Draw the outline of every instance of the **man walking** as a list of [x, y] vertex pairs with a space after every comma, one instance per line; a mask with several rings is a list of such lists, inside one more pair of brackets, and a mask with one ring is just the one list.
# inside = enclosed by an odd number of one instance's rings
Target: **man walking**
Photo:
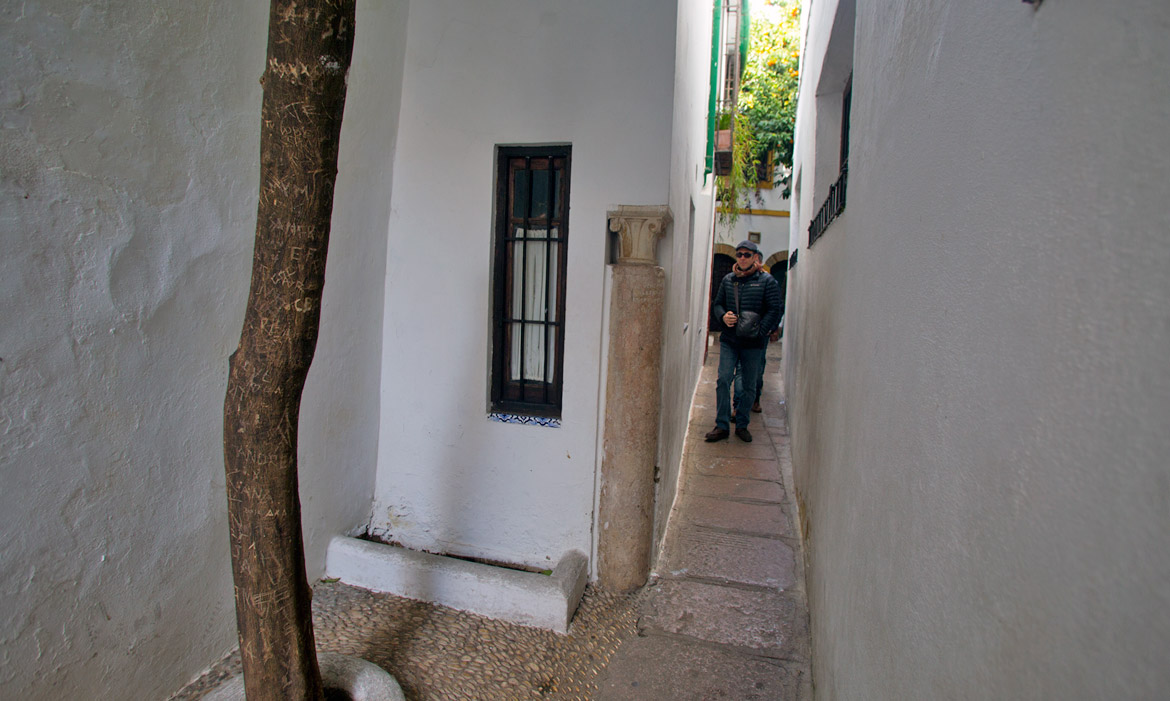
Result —
[[[764, 356], [761, 360], [760, 369], [756, 386], [756, 393], [755, 400], [750, 409], [753, 413], [762, 413], [761, 401], [763, 382], [763, 373], [766, 367], [766, 361], [767, 349], [769, 342], [775, 342], [779, 340], [780, 332], [778, 328], [772, 328], [765, 337], [764, 350]], [[734, 387], [733, 404], [733, 412], [738, 411], [743, 394], [743, 373], [737, 369]], [[784, 294], [781, 288], [780, 315], [777, 320], [777, 325], [782, 321], [784, 312]], [[762, 254], [757, 252], [755, 260], [762, 267], [763, 263]], [[766, 271], [761, 275], [770, 275]]]
[[[779, 287], [775, 279], [764, 273], [757, 257], [759, 250], [755, 243], [745, 239], [736, 246], [736, 264], [721, 282], [712, 305], [712, 313], [725, 324], [720, 337], [720, 355], [717, 386], [717, 412], [715, 428], [705, 436], [707, 443], [725, 439], [730, 435], [731, 396], [733, 379], [738, 364], [743, 375], [743, 393], [740, 406], [746, 408], [754, 404], [768, 333], [778, 325], [781, 305]], [[752, 441], [749, 426], [751, 411], [736, 411], [736, 436], [747, 443]], [[739, 323], [741, 315], [746, 323], [754, 315], [757, 322], [752, 330]]]

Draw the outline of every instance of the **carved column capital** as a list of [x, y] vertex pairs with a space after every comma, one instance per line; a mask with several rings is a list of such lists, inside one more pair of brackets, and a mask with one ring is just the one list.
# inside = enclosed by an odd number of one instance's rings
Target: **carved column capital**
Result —
[[622, 205], [607, 213], [610, 231], [620, 235], [620, 248], [618, 264], [656, 265], [655, 250], [658, 239], [663, 236], [667, 227], [673, 221], [669, 206], [633, 205]]

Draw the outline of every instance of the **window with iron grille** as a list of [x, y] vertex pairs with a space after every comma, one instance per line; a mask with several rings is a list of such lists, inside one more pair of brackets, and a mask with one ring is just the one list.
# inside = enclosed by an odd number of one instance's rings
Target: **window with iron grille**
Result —
[[808, 244], [810, 248], [820, 237], [828, 227], [845, 208], [847, 191], [852, 80], [852, 73], [849, 74], [842, 96], [840, 159], [840, 168], [838, 178], [830, 187], [828, 197], [810, 223]]
[[569, 173], [571, 146], [499, 147], [497, 153], [497, 179], [494, 259], [492, 384], [492, 411], [559, 418], [561, 412], [565, 297], [566, 248], [569, 201]]

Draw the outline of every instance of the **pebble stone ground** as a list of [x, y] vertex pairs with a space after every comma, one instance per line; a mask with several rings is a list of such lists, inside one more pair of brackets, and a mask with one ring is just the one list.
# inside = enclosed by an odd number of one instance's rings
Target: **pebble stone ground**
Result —
[[[393, 673], [410, 701], [563, 699], [636, 700], [782, 699], [803, 701], [812, 698], [807, 607], [804, 591], [800, 538], [795, 527], [787, 428], [781, 396], [779, 343], [769, 348], [764, 391], [764, 414], [753, 416], [753, 443], [731, 440], [707, 445], [701, 438], [713, 423], [715, 371], [719, 357], [716, 343], [705, 363], [692, 408], [678, 495], [654, 577], [637, 593], [619, 594], [588, 586], [567, 635], [502, 622], [443, 607], [350, 587], [337, 582], [319, 582], [314, 589], [314, 623], [319, 649], [360, 656]], [[171, 698], [175, 701], [196, 700], [241, 670], [237, 652]]]
[[[635, 595], [612, 594], [589, 586], [567, 635], [504, 622], [387, 594], [376, 593], [338, 583], [320, 582], [314, 588], [314, 625], [319, 649], [354, 655], [378, 664], [395, 676], [407, 698], [413, 701], [450, 700], [591, 699], [596, 692], [596, 676], [623, 642], [637, 636]], [[175, 696], [172, 701], [198, 700], [226, 679], [240, 672], [238, 650]]]

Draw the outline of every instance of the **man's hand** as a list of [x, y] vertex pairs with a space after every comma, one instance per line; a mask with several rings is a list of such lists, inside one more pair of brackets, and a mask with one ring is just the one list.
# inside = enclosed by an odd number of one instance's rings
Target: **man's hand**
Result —
[[726, 326], [730, 328], [734, 327], [737, 321], [737, 315], [731, 311], [727, 311], [723, 316], [723, 320]]

